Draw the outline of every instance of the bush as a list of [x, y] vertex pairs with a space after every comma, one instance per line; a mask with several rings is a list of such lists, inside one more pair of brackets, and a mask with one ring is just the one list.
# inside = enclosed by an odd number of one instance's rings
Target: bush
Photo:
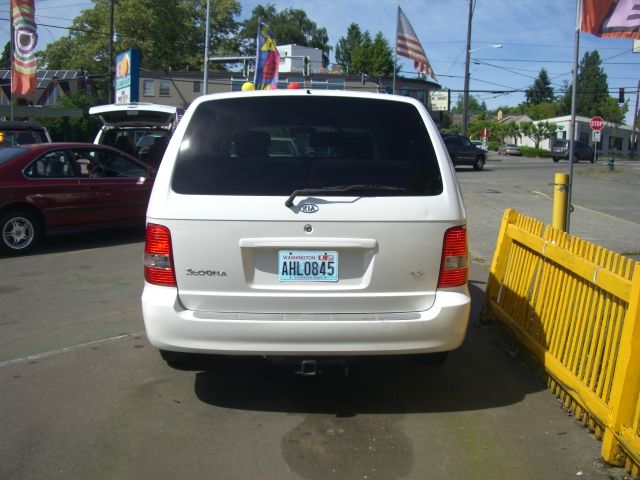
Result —
[[552, 156], [549, 150], [539, 148], [520, 146], [520, 150], [524, 156], [530, 157], [549, 158]]

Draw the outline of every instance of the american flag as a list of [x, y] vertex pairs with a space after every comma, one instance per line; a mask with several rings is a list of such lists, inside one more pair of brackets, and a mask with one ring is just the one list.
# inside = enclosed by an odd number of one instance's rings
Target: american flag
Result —
[[396, 51], [398, 55], [406, 57], [414, 61], [414, 67], [419, 73], [427, 75], [436, 80], [437, 80], [422, 46], [409, 21], [399, 6], [398, 9], [397, 34]]

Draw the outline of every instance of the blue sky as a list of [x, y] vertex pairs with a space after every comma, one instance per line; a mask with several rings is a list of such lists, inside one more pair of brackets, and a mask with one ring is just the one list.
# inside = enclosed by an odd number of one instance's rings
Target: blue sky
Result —
[[[470, 90], [523, 90], [530, 86], [542, 68], [546, 69], [555, 88], [560, 89], [564, 80], [571, 81], [571, 75], [575, 30], [576, 0], [477, 0], [472, 29], [472, 50], [481, 49], [472, 53]], [[271, 0], [279, 11], [288, 7], [303, 9], [309, 18], [328, 31], [330, 44], [334, 46], [341, 37], [345, 36], [349, 25], [354, 22], [374, 36], [379, 30], [393, 45], [395, 37], [397, 7], [399, 3], [410, 21], [424, 48], [441, 85], [452, 90], [462, 90], [463, 84], [468, 8], [468, 0], [321, 0]], [[640, 72], [640, 54], [632, 54], [632, 41], [627, 39], [603, 39], [587, 34], [581, 34], [579, 59], [586, 51], [599, 50], [612, 94], [617, 97], [617, 88], [624, 87], [630, 107], [627, 119], [631, 123], [636, 101], [636, 93]], [[90, 0], [36, 0], [36, 15], [39, 23], [66, 27], [82, 9], [93, 6]], [[508, 94], [472, 92], [491, 109], [506, 105], [512, 106], [521, 102], [525, 96], [520, 92]], [[52, 40], [66, 34], [65, 30], [48, 27], [39, 27], [40, 48]], [[249, 16], [255, 5], [268, 3], [255, 0], [241, 0], [243, 19]], [[413, 76], [412, 62], [401, 59], [403, 75]], [[8, 38], [8, 22], [0, 22], [0, 36], [3, 45]], [[7, 19], [9, 0], [5, 0], [7, 7], [0, 7], [0, 14]], [[503, 44], [501, 49], [486, 47], [493, 44]], [[454, 103], [458, 94], [452, 93]]]

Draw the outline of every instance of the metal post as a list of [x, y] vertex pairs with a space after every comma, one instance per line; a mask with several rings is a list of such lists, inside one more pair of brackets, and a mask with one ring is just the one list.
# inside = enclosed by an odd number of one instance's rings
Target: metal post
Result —
[[14, 34], [15, 36], [12, 14], [12, 9], [9, 8], [10, 35], [10, 120], [13, 121], [14, 119], [14, 105], [13, 80], [14, 58], [14, 47], [15, 49], [14, 40]]
[[554, 184], [553, 209], [552, 227], [566, 232], [567, 197], [569, 176], [565, 173], [555, 173]]
[[462, 134], [466, 136], [467, 132], [468, 113], [469, 101], [469, 84], [470, 78], [469, 78], [471, 39], [473, 8], [474, 0], [469, 0], [468, 26], [467, 33], [466, 51], [465, 70], [464, 79], [463, 102]]
[[570, 218], [573, 182], [574, 158], [574, 141], [576, 126], [577, 88], [579, 46], [580, 30], [580, 16], [582, 8], [581, 0], [577, 0], [575, 34], [574, 51], [573, 74], [571, 113], [569, 147], [569, 180], [568, 195], [566, 211], [566, 231], [570, 232]]
[[210, 30], [210, 0], [207, 0], [206, 11], [205, 41], [204, 56], [204, 76], [203, 81], [204, 85], [203, 88], [203, 92], [205, 95], [208, 94], [208, 74], [209, 52]]
[[638, 148], [638, 131], [637, 127], [638, 113], [638, 104], [640, 96], [640, 81], [639, 79], [636, 94], [636, 102], [634, 115], [633, 126], [633, 133], [632, 154], [632, 158], [637, 156]]
[[108, 94], [109, 103], [114, 103], [114, 64], [113, 47], [114, 25], [114, 8], [115, 0], [110, 0], [110, 25], [109, 48], [109, 83], [108, 81], [109, 89], [109, 96]]

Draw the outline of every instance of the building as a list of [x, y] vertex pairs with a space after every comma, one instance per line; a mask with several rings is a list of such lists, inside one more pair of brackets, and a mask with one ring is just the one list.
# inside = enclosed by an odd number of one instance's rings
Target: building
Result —
[[[20, 96], [15, 104], [21, 106], [29, 106], [54, 107], [61, 106], [62, 98], [72, 93], [79, 92], [95, 93], [95, 88], [87, 73], [83, 71], [71, 70], [38, 70], [36, 74], [36, 91], [32, 94], [25, 96]], [[11, 97], [11, 70], [0, 70], [0, 106], [6, 106], [10, 105]]]
[[[139, 101], [168, 105], [185, 108], [204, 92], [203, 73], [196, 71], [152, 71], [140, 69]], [[323, 71], [305, 76], [302, 72], [279, 71], [279, 88], [286, 88], [289, 83], [297, 81], [303, 88], [333, 90], [352, 90], [379, 93], [393, 93], [393, 77], [370, 77], [362, 74], [352, 75], [339, 74]], [[416, 98], [431, 111], [431, 92], [441, 89], [439, 84], [423, 79], [396, 78], [395, 89], [397, 94]], [[244, 83], [253, 79], [243, 76], [242, 72], [222, 72], [210, 71], [208, 75], [208, 93], [220, 93], [232, 91], [240, 91]], [[441, 112], [432, 112], [437, 123]]]
[[294, 44], [277, 46], [277, 49], [280, 55], [280, 60], [279, 73], [303, 73], [305, 68], [305, 57], [308, 62], [308, 69], [310, 73], [319, 73], [324, 70], [322, 62], [322, 51], [316, 48], [301, 46]]
[[[580, 141], [588, 144], [597, 149], [598, 155], [607, 156], [611, 154], [626, 156], [630, 155], [633, 149], [633, 140], [634, 136], [633, 128], [627, 125], [616, 125], [610, 122], [605, 122], [605, 126], [600, 132], [601, 140], [596, 144], [593, 140], [593, 133], [590, 126], [590, 118], [581, 116], [576, 116], [574, 140]], [[571, 115], [540, 120], [532, 122], [536, 124], [546, 122], [557, 125], [556, 138], [561, 139], [570, 139], [570, 127]], [[522, 140], [522, 145], [534, 147], [534, 141], [523, 135]], [[540, 142], [540, 148], [550, 150], [551, 141], [547, 139]]]

